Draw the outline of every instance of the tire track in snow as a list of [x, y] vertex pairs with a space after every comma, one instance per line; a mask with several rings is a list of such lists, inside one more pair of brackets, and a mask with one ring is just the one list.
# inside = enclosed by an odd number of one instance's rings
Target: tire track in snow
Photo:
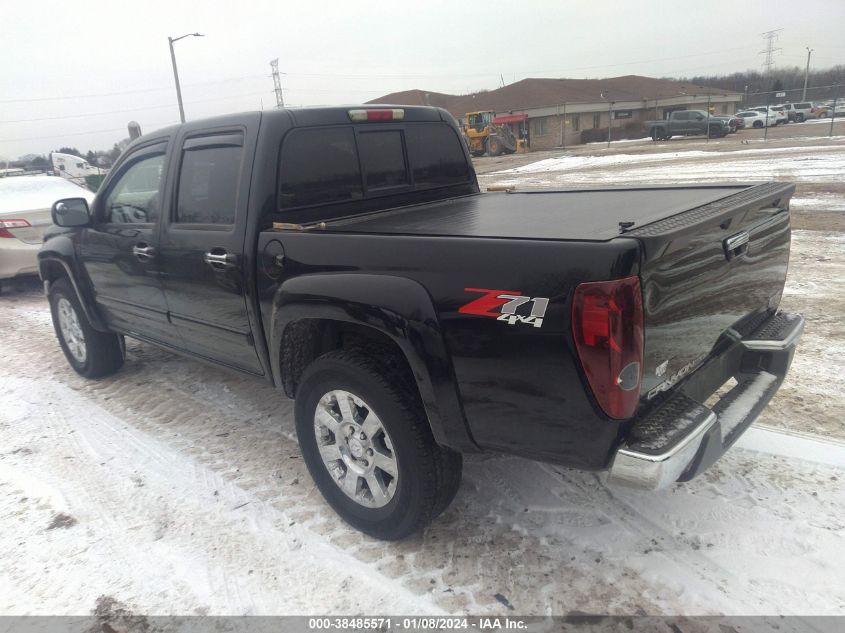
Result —
[[[744, 474], [752, 458], [747, 451], [729, 455], [711, 475], [664, 496], [611, 494], [590, 474], [552, 468], [513, 458], [474, 456], [467, 460], [465, 482], [453, 507], [423, 534], [400, 544], [382, 544], [358, 535], [334, 516], [311, 485], [294, 441], [290, 403], [269, 386], [130, 342], [127, 366], [115, 376], [97, 383], [79, 379], [66, 365], [44, 313], [31, 307], [14, 311], [28, 331], [25, 339], [4, 344], [4, 373], [66, 387], [84, 405], [109, 411], [118, 421], [110, 433], [122, 438], [121, 419], [166, 446], [176, 459], [200, 462], [192, 476], [207, 491], [225, 481], [232, 505], [241, 494], [253, 500], [236, 512], [229, 507], [217, 517], [221, 534], [240, 526], [238, 512], [251, 517], [249, 509], [268, 507], [293, 522], [313, 542], [349, 559], [390, 588], [423, 595], [448, 612], [506, 612], [493, 596], [502, 592], [522, 613], [566, 613], [570, 611], [628, 613], [746, 612], [749, 601], [765, 612], [805, 612], [807, 608], [836, 613], [845, 601], [844, 590], [820, 590], [817, 583], [833, 577], [811, 548], [842, 552], [843, 537], [827, 535], [835, 513], [845, 511], [841, 490], [822, 479], [834, 470], [760, 459], [759, 473]], [[820, 580], [801, 587], [789, 577], [769, 579], [767, 569], [780, 569], [790, 557], [809, 549], [811, 554], [796, 563], [804, 575], [815, 572]], [[755, 533], [780, 521], [789, 527], [780, 538], [785, 555], [769, 562], [753, 558], [762, 548], [777, 544], [777, 539]], [[735, 539], [748, 547], [758, 578], [730, 564]], [[224, 563], [209, 555], [203, 560], [220, 591], [227, 589]], [[786, 510], [748, 495], [771, 496], [796, 507]], [[823, 526], [808, 525], [801, 513], [817, 515]], [[705, 555], [693, 547], [706, 547], [708, 537], [716, 546]], [[255, 518], [249, 518], [258, 534], [264, 530]], [[172, 495], [163, 489], [162, 499], [172, 504]], [[826, 499], [813, 499], [810, 490], [819, 491]], [[51, 396], [31, 396], [33, 405]], [[778, 481], [778, 471], [790, 473], [790, 477]], [[721, 579], [723, 568], [735, 572]], [[272, 600], [272, 588], [261, 587]]]

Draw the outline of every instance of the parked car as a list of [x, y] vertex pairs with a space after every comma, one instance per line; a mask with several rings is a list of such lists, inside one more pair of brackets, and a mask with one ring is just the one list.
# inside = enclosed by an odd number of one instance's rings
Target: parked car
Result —
[[832, 102], [819, 108], [819, 118], [827, 118], [833, 116], [838, 117], [845, 116], [845, 101], [837, 101], [835, 105], [835, 112], [834, 109], [834, 103]]
[[667, 140], [674, 136], [686, 136], [707, 134], [710, 138], [725, 137], [730, 131], [730, 125], [728, 117], [723, 118], [710, 115], [705, 111], [691, 110], [675, 111], [670, 114], [669, 118], [661, 121], [646, 121], [645, 126], [645, 131], [654, 141], [661, 140]]
[[743, 120], [745, 128], [763, 128], [766, 126], [774, 127], [777, 123], [776, 117], [767, 117], [765, 113], [755, 110], [749, 110], [747, 111], [740, 112], [735, 115]]
[[765, 117], [768, 110], [768, 117], [775, 119], [775, 125], [784, 124], [788, 123], [788, 117], [785, 111], [774, 106], [764, 106], [760, 107], [751, 108], [751, 109], [763, 113]]
[[788, 117], [795, 122], [802, 122], [806, 120], [818, 118], [815, 106], [810, 102], [798, 102], [800, 103], [789, 104]]
[[92, 193], [60, 177], [26, 175], [0, 178], [0, 283], [13, 278], [38, 274], [37, 252], [41, 245], [44, 231], [51, 223], [50, 214], [53, 203], [57, 200], [69, 197], [80, 197], [90, 201], [94, 199]]
[[[91, 205], [85, 196], [61, 200], [52, 208], [55, 222], [38, 256], [58, 342], [72, 369], [90, 379], [112, 374], [124, 364], [123, 336], [131, 336], [269, 382], [295, 401], [295, 425], [304, 463], [330, 506], [354, 527], [381, 539], [399, 539], [419, 529], [449, 506], [460, 484], [463, 452], [498, 451], [586, 470], [608, 471], [611, 484], [652, 490], [693, 478], [709, 467], [740, 437], [781, 386], [803, 327], [802, 317], [778, 311], [789, 259], [791, 183], [721, 184], [482, 194], [456, 122], [445, 110], [427, 107], [358, 106], [275, 110], [193, 121], [135, 139], [120, 157]], [[704, 403], [733, 377], [736, 385], [708, 407]]]

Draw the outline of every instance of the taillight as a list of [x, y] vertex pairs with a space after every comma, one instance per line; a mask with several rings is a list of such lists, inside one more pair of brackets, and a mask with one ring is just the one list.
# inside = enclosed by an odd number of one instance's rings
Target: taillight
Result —
[[574, 339], [581, 364], [597, 402], [606, 415], [615, 419], [625, 419], [633, 416], [637, 409], [642, 376], [643, 348], [643, 313], [640, 283], [637, 275], [618, 280], [582, 283], [575, 290], [572, 311], [572, 326]]
[[23, 228], [32, 226], [26, 219], [4, 219], [0, 221], [0, 238], [14, 238], [15, 236], [10, 233], [9, 229]]
[[350, 120], [357, 122], [399, 121], [404, 119], [404, 109], [378, 108], [380, 109], [357, 109], [349, 110], [348, 113]]

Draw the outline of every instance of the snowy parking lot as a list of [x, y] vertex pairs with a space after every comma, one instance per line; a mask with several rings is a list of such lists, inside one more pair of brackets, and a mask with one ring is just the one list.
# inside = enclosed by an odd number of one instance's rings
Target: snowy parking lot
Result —
[[[107, 599], [143, 614], [444, 613], [558, 615], [572, 613], [845, 615], [845, 384], [845, 329], [845, 236], [841, 232], [797, 230], [783, 308], [804, 313], [808, 325], [786, 383], [763, 415], [735, 448], [701, 478], [660, 493], [645, 493], [607, 487], [598, 475], [496, 455], [468, 456], [458, 497], [445, 514], [420, 535], [400, 543], [384, 543], [362, 536], [335, 517], [311, 482], [295, 443], [291, 403], [264, 383], [225, 372], [128, 340], [126, 365], [116, 376], [88, 382], [71, 371], [55, 340], [46, 303], [36, 282], [0, 298], [3, 325], [0, 375], [0, 614], [89, 614]], [[756, 148], [711, 153], [694, 150], [623, 155], [561, 155], [483, 170], [482, 183], [553, 186], [778, 178], [803, 183], [794, 207], [805, 213], [843, 211], [838, 185], [845, 170], [845, 138], [781, 151]]]

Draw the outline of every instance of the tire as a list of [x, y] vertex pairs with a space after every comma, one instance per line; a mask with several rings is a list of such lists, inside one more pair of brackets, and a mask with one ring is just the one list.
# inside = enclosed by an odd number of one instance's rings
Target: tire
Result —
[[805, 117], [803, 113], [800, 113], [796, 115], [796, 121], [799, 122], [803, 122], [805, 121]]
[[53, 325], [61, 347], [71, 367], [79, 374], [87, 378], [97, 378], [107, 376], [117, 371], [123, 365], [125, 357], [125, 348], [123, 337], [117, 334], [100, 332], [93, 328], [85, 315], [75, 291], [66, 278], [62, 278], [50, 285], [49, 300]]
[[761, 129], [764, 127], [764, 123], [763, 122], [758, 120], [759, 121], [754, 121], [754, 123], [752, 125], [754, 128]]
[[651, 136], [652, 140], [656, 142], [665, 138], [665, 133], [662, 128], [653, 128]]
[[489, 156], [495, 157], [501, 155], [503, 149], [503, 145], [500, 140], [494, 137], [489, 137], [487, 141], [487, 152]]
[[460, 454], [435, 444], [417, 389], [377, 359], [356, 351], [339, 350], [320, 356], [305, 371], [296, 393], [295, 414], [297, 435], [305, 463], [313, 480], [327, 502], [342, 519], [365, 534], [383, 540], [399, 540], [421, 529], [448, 507], [459, 489], [463, 459]]
[[718, 126], [713, 125], [708, 128], [708, 134], [709, 138], [715, 138], [723, 136], [722, 131]]

